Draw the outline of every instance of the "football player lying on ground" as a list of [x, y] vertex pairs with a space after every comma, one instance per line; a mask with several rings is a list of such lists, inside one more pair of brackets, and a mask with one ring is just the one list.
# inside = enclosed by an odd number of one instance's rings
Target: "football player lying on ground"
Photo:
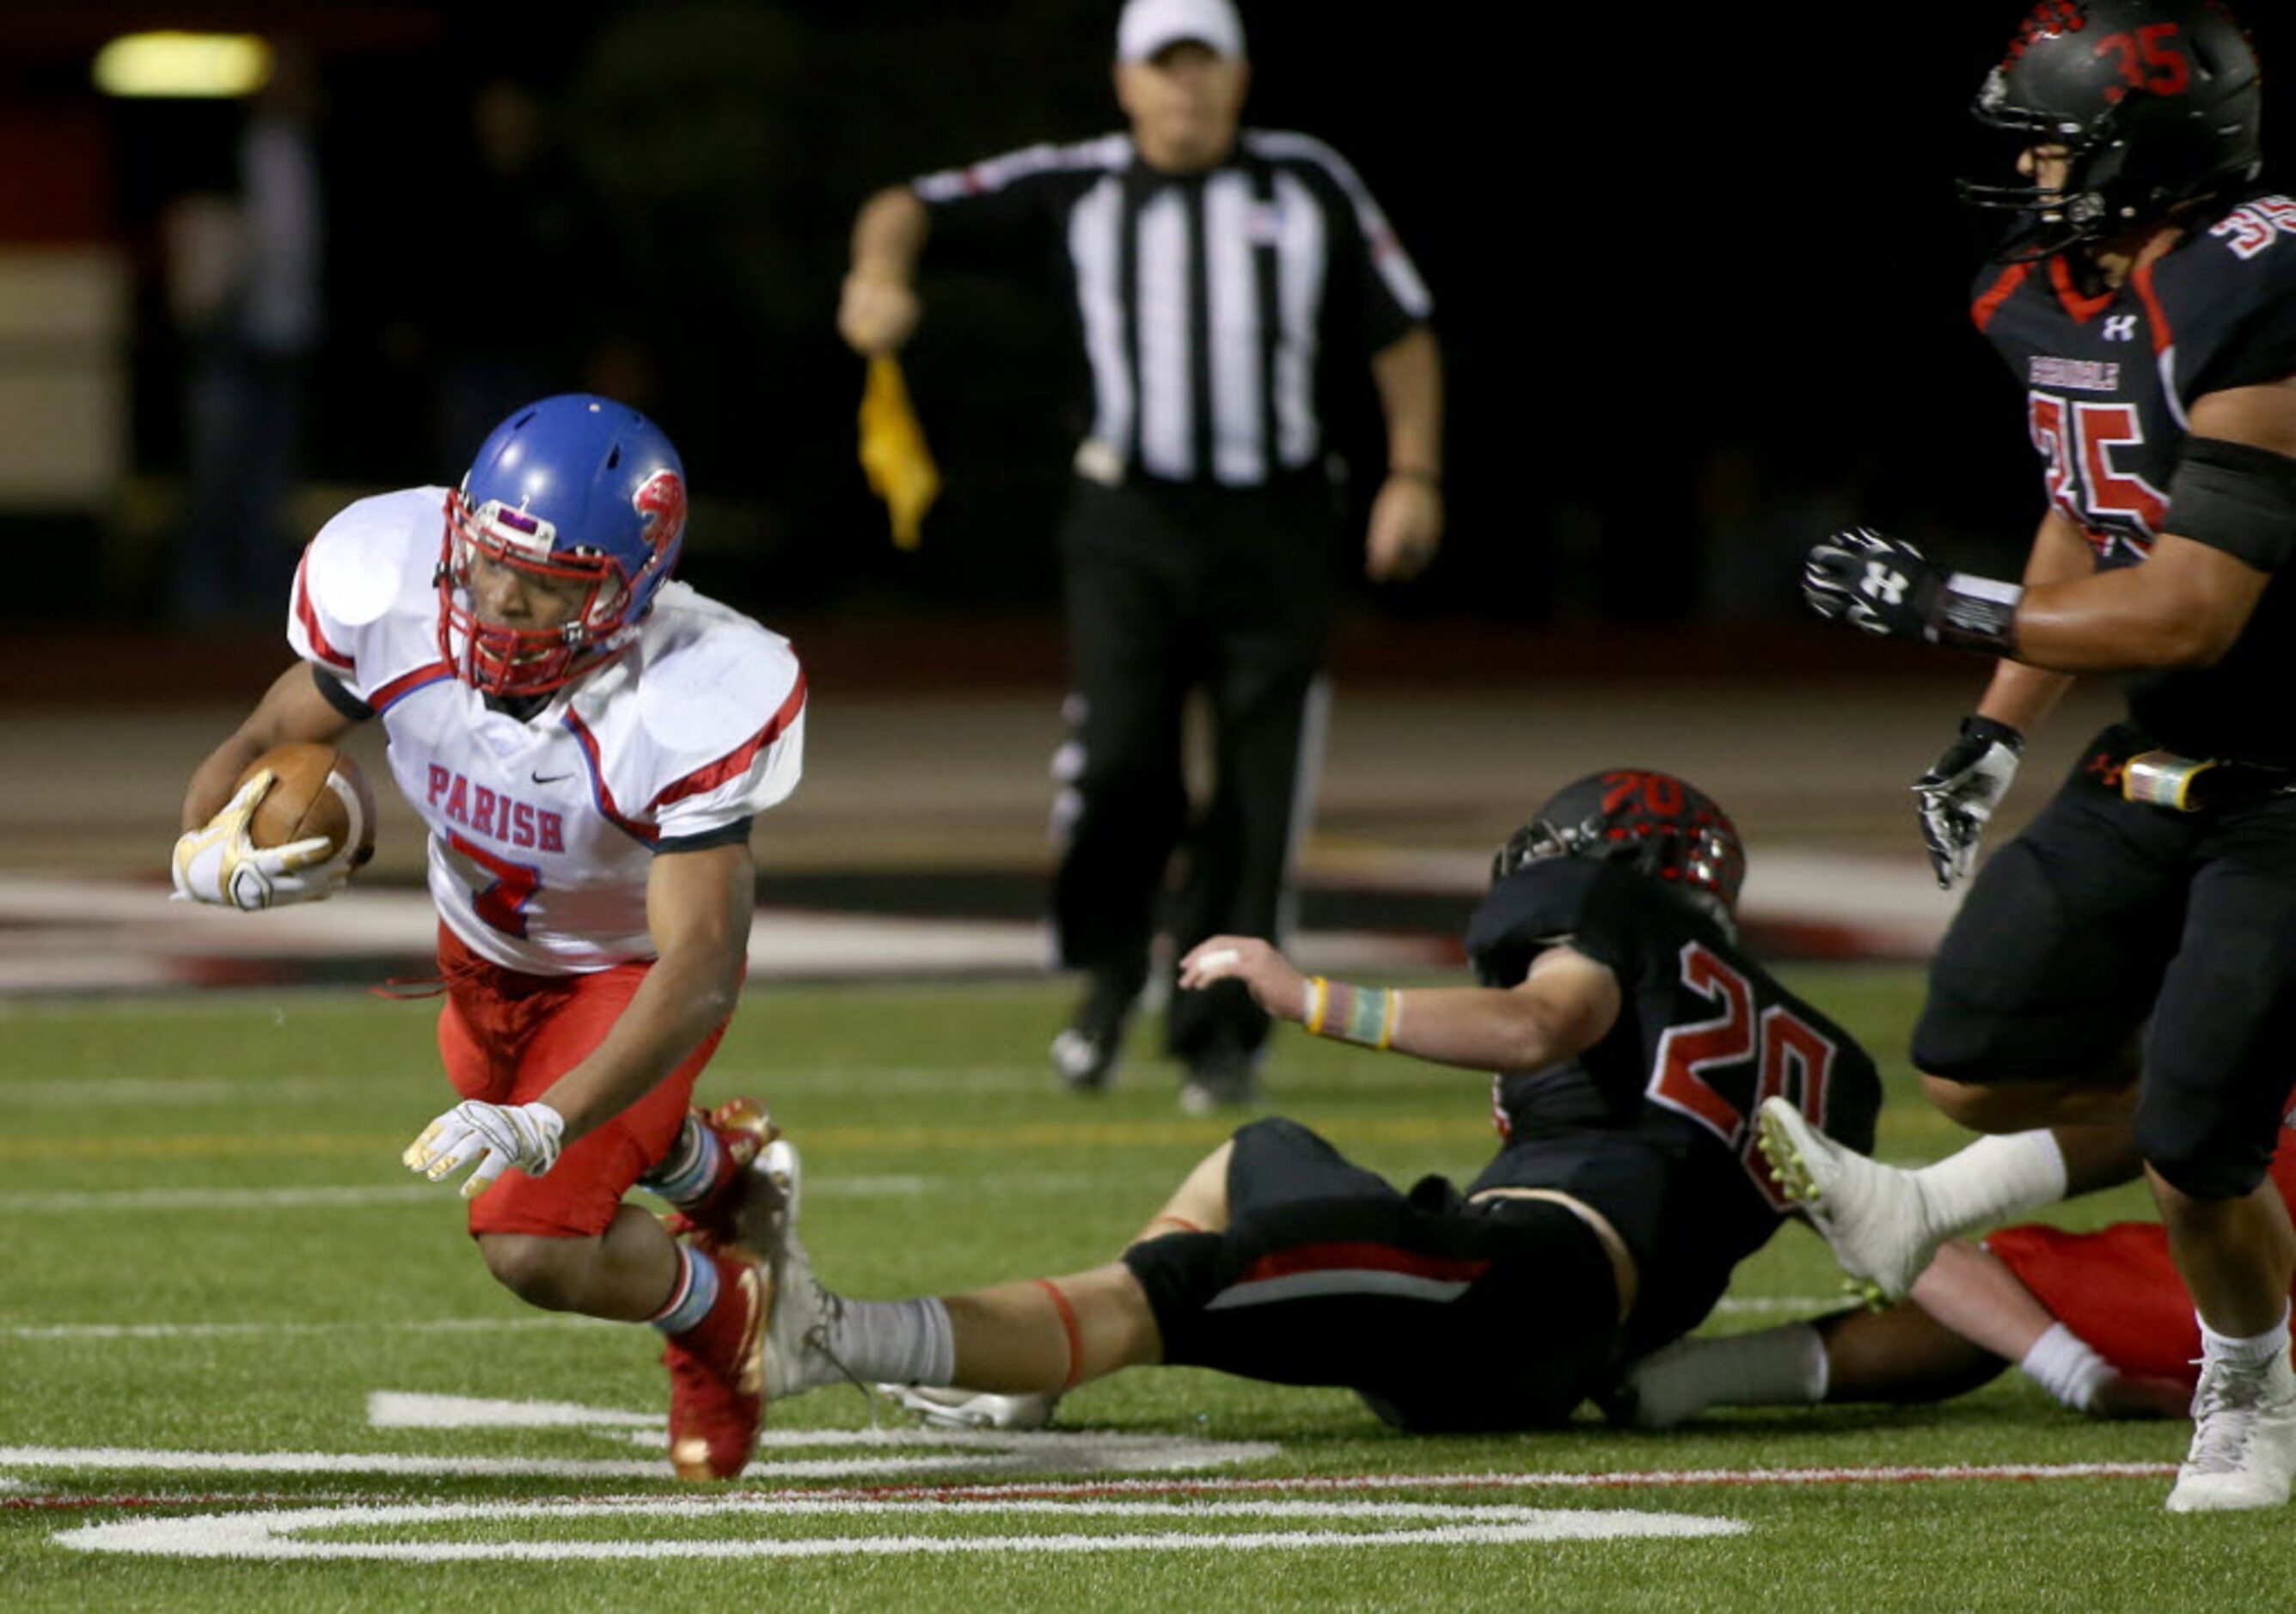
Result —
[[[2013, 1363], [2066, 1406], [2103, 1418], [2184, 1418], [2198, 1387], [2202, 1340], [2189, 1295], [2170, 1258], [2165, 1230], [2158, 1222], [2125, 1222], [2087, 1233], [2033, 1223], [2001, 1228], [1980, 1242], [1906, 1243], [1932, 1256], [1903, 1299], [1885, 1310], [1846, 1313], [1720, 1339], [1679, 1340], [1630, 1367], [1611, 1408], [1617, 1416], [1643, 1427], [1669, 1428], [1712, 1405], [1936, 1401], [1988, 1383]], [[1766, 1105], [1762, 1123], [1783, 1179], [1814, 1167], [1847, 1227], [1818, 1222], [1835, 1249], [1873, 1253], [1894, 1242], [1874, 1228], [1921, 1225], [1920, 1213], [1907, 1209], [1958, 1157], [1909, 1172], [1848, 1154]], [[2089, 1183], [2135, 1180], [2139, 1164], [2132, 1129], [2122, 1127], [2122, 1167], [2116, 1178], [2102, 1137], [2087, 1139]], [[2281, 1199], [2296, 1208], [2296, 1150], [2282, 1149], [2269, 1173]]]
[[[1401, 1192], [1297, 1123], [1271, 1118], [1245, 1126], [1199, 1165], [1118, 1259], [1088, 1271], [934, 1299], [868, 1303], [823, 1290], [793, 1234], [774, 1252], [783, 1285], [766, 1351], [768, 1397], [851, 1379], [1042, 1398], [1127, 1366], [1188, 1364], [1268, 1381], [1354, 1388], [1388, 1422], [1417, 1432], [1555, 1425], [1613, 1381], [1619, 1363], [1680, 1338], [1709, 1313], [1740, 1260], [1762, 1245], [1792, 1209], [1756, 1150], [1755, 1107], [1767, 1094], [1790, 1098], [1814, 1126], [1857, 1149], [1869, 1149], [1881, 1093], [1873, 1063], [1841, 1028], [1783, 987], [1738, 948], [1733, 911], [1745, 862], [1734, 826], [1710, 799], [1669, 774], [1618, 769], [1566, 787], [1504, 847], [1466, 938], [1481, 987], [1395, 990], [1308, 979], [1263, 940], [1215, 936], [1180, 961], [1184, 987], [1239, 979], [1267, 1012], [1318, 1034], [1496, 1076], [1499, 1151], [1464, 1192], [1435, 1176]], [[967, 1406], [958, 1397], [945, 1421], [1016, 1421], [1045, 1402]]]
[[[380, 715], [399, 789], [425, 823], [445, 996], [438, 1033], [447, 1077], [464, 1101], [438, 1118], [406, 1151], [408, 1165], [442, 1181], [468, 1165], [469, 1229], [492, 1275], [533, 1306], [655, 1325], [671, 1377], [671, 1460], [682, 1478], [728, 1478], [747, 1462], [761, 1414], [756, 1364], [771, 1286], [754, 1264], [727, 1253], [745, 1200], [771, 1215], [773, 1189], [752, 1194], [767, 1127], [747, 1100], [701, 1117], [688, 1100], [733, 1012], [743, 979], [753, 901], [750, 821], [794, 789], [801, 766], [805, 681], [785, 640], [668, 578], [679, 555], [687, 498], [676, 451], [645, 417], [603, 398], [563, 395], [518, 410], [487, 438], [459, 488], [414, 487], [356, 502], [329, 521], [310, 544], [296, 579], [287, 628], [298, 660], [191, 777], [174, 864], [179, 897], [250, 910], [322, 898], [340, 886], [348, 867], [308, 862], [311, 848], [256, 848], [247, 827], [272, 775], [234, 782], [266, 750], [289, 741], [326, 742]], [[683, 1243], [623, 1195], [642, 1184], [688, 1214], [695, 1236]]]

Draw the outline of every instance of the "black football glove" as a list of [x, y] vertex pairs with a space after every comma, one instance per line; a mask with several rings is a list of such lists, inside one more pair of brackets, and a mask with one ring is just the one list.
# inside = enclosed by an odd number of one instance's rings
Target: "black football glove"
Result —
[[1870, 635], [2012, 653], [2014, 613], [2022, 591], [2016, 586], [1948, 571], [1911, 544], [1863, 527], [1841, 530], [1808, 551], [1802, 578], [1804, 599], [1819, 616], [1845, 623]]
[[1948, 889], [1970, 874], [1981, 831], [2010, 786], [2021, 757], [2023, 737], [2012, 726], [1978, 715], [1964, 718], [1958, 736], [1913, 785], [1923, 841], [1940, 888]]
[[1841, 620], [1863, 632], [1878, 636], [1926, 638], [1930, 609], [1943, 584], [1944, 573], [1914, 545], [1888, 537], [1868, 528], [1842, 529], [1808, 550], [1803, 573], [1803, 595], [1812, 610], [1829, 620]]

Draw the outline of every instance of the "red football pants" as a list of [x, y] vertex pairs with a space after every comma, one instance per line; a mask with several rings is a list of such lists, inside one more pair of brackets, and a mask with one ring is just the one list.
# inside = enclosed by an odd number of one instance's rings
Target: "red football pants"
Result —
[[[540, 976], [510, 971], [480, 958], [442, 925], [438, 953], [448, 995], [439, 1021], [439, 1040], [447, 1077], [462, 1097], [507, 1106], [534, 1101], [599, 1045], [636, 993], [652, 964], [638, 962], [579, 976]], [[674, 1145], [700, 1075], [723, 1037], [723, 1022], [679, 1066], [636, 1102], [566, 1147], [550, 1173], [538, 1178], [510, 1169], [468, 1205], [471, 1234], [503, 1233], [580, 1238], [598, 1236], [611, 1225], [627, 1192]]]

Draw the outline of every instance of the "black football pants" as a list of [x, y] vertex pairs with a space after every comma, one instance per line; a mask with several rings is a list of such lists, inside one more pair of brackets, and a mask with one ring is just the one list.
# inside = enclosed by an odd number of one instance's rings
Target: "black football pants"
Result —
[[1343, 1158], [1323, 1138], [1294, 1122], [1270, 1118], [1235, 1133], [1227, 1180], [1231, 1223], [1223, 1233], [1174, 1233], [1131, 1246], [1121, 1258], [1144, 1288], [1158, 1323], [1167, 1364], [1203, 1366], [1270, 1382], [1353, 1388], [1390, 1423], [1417, 1433], [1509, 1430], [1557, 1425], [1603, 1384], [1614, 1357], [1619, 1298], [1609, 1258], [1585, 1223], [1559, 1205], [1521, 1200], [1471, 1207], [1444, 1178], [1425, 1178], [1406, 1194]]
[[2282, 1136], [2296, 1043], [2296, 795], [2190, 815], [2121, 799], [2116, 766], [2139, 741], [2120, 728], [2107, 731], [2028, 829], [1985, 864], [1931, 964], [1930, 995], [1914, 1035], [1913, 1061], [1923, 1070], [1961, 1082], [2112, 1077], [2132, 1037], [2143, 1033], [2143, 1070], [2136, 1122], [2140, 1153], [2175, 1187], [2196, 1199], [2241, 1198], [2262, 1181]]
[[[1170, 922], [1177, 955], [1205, 937], [1226, 931], [1283, 940], [1292, 858], [1306, 820], [1320, 733], [1320, 669], [1332, 616], [1334, 505], [1329, 484], [1317, 475], [1253, 490], [1136, 483], [1112, 487], [1078, 480], [1062, 535], [1071, 685], [1065, 713], [1070, 734], [1054, 766], [1061, 787], [1054, 823], [1063, 843], [1053, 899], [1061, 963], [1071, 969], [1124, 971], [1145, 959], [1172, 855], [1185, 848], [1185, 871]], [[1204, 991], [1172, 994], [1166, 1030], [1167, 1051], [1183, 1059], [1259, 1047], [1268, 1022], [1235, 982]], [[1214, 776], [1209, 798], [1192, 816], [1185, 777], [1184, 716], [1190, 692], [1201, 689], [1210, 705]]]

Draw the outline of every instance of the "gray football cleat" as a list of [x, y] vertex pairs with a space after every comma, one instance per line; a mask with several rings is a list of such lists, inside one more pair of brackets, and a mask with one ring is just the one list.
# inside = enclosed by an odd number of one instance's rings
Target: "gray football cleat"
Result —
[[768, 1404], [838, 1382], [857, 1382], [830, 1350], [830, 1335], [842, 1310], [844, 1300], [820, 1283], [797, 1230], [801, 1184], [801, 1164], [795, 1148], [785, 1140], [777, 1140], [760, 1151], [758, 1164], [779, 1189], [783, 1203], [765, 1264], [773, 1279], [772, 1307], [763, 1348], [763, 1389]]

